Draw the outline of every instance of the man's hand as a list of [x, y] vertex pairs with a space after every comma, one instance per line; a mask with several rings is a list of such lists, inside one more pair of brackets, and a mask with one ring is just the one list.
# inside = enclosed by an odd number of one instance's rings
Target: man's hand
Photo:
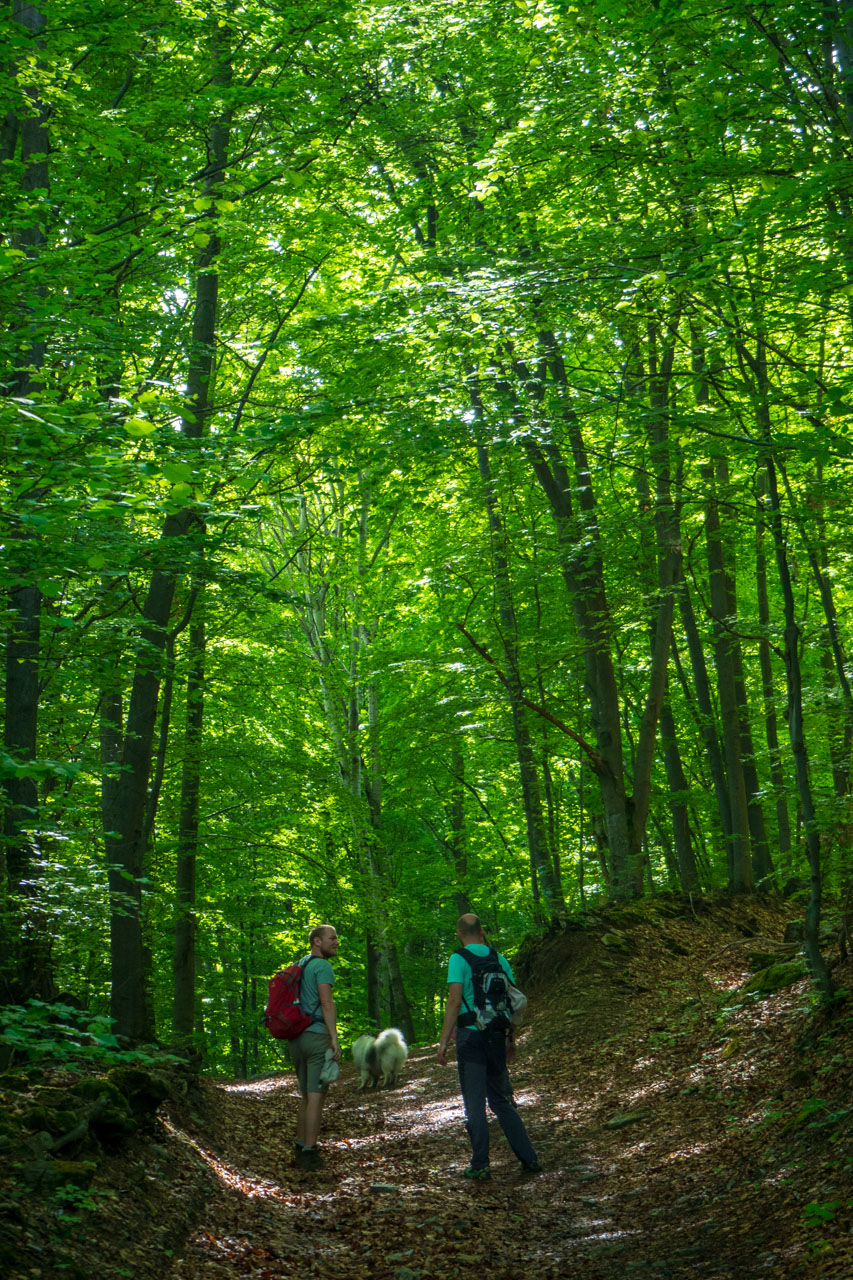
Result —
[[459, 982], [453, 982], [449, 984], [448, 997], [445, 1009], [443, 1023], [437, 1048], [437, 1059], [442, 1066], [447, 1066], [447, 1049], [450, 1041], [456, 1039], [456, 1024], [462, 1000], [463, 983]]
[[336, 1036], [331, 1038], [331, 1047], [333, 1052], [333, 1056], [332, 1060], [339, 1063], [342, 1057], [340, 1045]]

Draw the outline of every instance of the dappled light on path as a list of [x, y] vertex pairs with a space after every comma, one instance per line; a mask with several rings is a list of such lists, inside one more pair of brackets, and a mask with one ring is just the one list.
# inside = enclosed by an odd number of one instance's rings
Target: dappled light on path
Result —
[[[632, 978], [631, 961], [623, 966], [621, 989], [595, 972], [532, 992], [533, 1016], [512, 1069], [516, 1100], [545, 1166], [544, 1174], [526, 1178], [493, 1121], [490, 1182], [464, 1183], [459, 1176], [470, 1158], [455, 1068], [439, 1068], [432, 1049], [415, 1047], [397, 1088], [362, 1091], [349, 1063], [327, 1098], [321, 1137], [323, 1168], [309, 1175], [295, 1164], [292, 1143], [297, 1093], [290, 1071], [247, 1084], [207, 1085], [208, 1121], [203, 1128], [175, 1126], [171, 1133], [209, 1167], [217, 1185], [214, 1200], [165, 1280], [284, 1280], [297, 1272], [303, 1280], [395, 1280], [448, 1280], [479, 1273], [492, 1279], [675, 1280], [850, 1280], [843, 1265], [821, 1261], [802, 1210], [811, 1199], [828, 1215], [835, 1213], [831, 1170], [824, 1174], [825, 1193], [802, 1181], [809, 1148], [784, 1159], [784, 1135], [774, 1126], [784, 1074], [797, 995], [786, 993], [758, 1008], [731, 1000], [732, 1014], [722, 1014], [713, 990], [730, 987], [732, 970], [714, 971], [719, 938], [692, 919], [666, 923], [689, 959], [678, 968], [660, 943], [659, 927], [649, 931], [637, 966], [645, 989], [655, 968], [672, 980], [647, 995], [624, 993]], [[781, 1149], [775, 1165], [765, 1153], [770, 1135]], [[832, 1250], [845, 1239], [835, 1231]]]
[[163, 1126], [179, 1141], [190, 1147], [198, 1157], [212, 1169], [216, 1176], [224, 1185], [249, 1197], [257, 1196], [268, 1197], [274, 1195], [278, 1189], [275, 1183], [259, 1179], [251, 1174], [231, 1167], [185, 1132], [178, 1128], [167, 1119]]

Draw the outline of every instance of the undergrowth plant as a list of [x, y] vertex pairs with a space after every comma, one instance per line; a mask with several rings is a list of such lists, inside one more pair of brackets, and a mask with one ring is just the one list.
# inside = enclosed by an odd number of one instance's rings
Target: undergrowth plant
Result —
[[124, 1047], [112, 1030], [113, 1020], [105, 1015], [94, 1015], [63, 1004], [53, 1004], [33, 999], [25, 1005], [11, 1005], [0, 1008], [0, 1044], [5, 1046], [12, 1059], [6, 1064], [9, 1068], [34, 1066], [46, 1061], [72, 1071], [82, 1071], [90, 1062], [106, 1066], [130, 1063], [148, 1065], [184, 1062], [183, 1058], [162, 1052], [154, 1046]]

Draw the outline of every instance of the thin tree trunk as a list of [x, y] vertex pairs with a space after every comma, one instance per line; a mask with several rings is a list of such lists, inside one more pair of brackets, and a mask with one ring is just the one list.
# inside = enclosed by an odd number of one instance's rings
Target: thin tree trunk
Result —
[[454, 870], [455, 880], [455, 894], [457, 914], [461, 915], [470, 912], [470, 901], [467, 891], [468, 870], [467, 861], [464, 803], [465, 757], [460, 747], [454, 742], [451, 755], [450, 770], [451, 783], [449, 800], [445, 808], [450, 834], [446, 842]]
[[[698, 727], [704, 746], [715, 797], [727, 858], [728, 877], [733, 859], [733, 844], [730, 802], [724, 762], [717, 730], [717, 720], [713, 705], [706, 658], [687, 582], [682, 575], [678, 588], [679, 612], [686, 637], [696, 702], [695, 710]], [[676, 665], [685, 695], [689, 697], [690, 690], [674, 643], [674, 653]]]
[[[538, 775], [527, 717], [523, 702], [524, 692], [517, 651], [517, 623], [511, 590], [509, 568], [504, 545], [503, 523], [498, 506], [488, 447], [479, 433], [476, 443], [478, 463], [490, 532], [491, 555], [500, 624], [500, 635], [507, 666], [507, 683], [525, 815], [531, 870], [538, 880], [549, 919], [556, 920], [565, 914], [565, 907], [554, 880]], [[482, 421], [482, 407], [477, 389], [469, 380], [469, 392], [477, 423]]]
[[810, 873], [810, 893], [805, 915], [804, 948], [814, 982], [826, 1000], [833, 995], [833, 983], [819, 944], [822, 889], [821, 841], [809, 775], [809, 763], [805, 737], [802, 680], [799, 651], [801, 634], [796, 618], [796, 606], [788, 560], [773, 450], [765, 345], [759, 336], [754, 357], [748, 358], [757, 382], [756, 418], [767, 450], [765, 461], [769, 507], [769, 526], [772, 533], [779, 582], [783, 599], [785, 623], [785, 660], [787, 695], [787, 720]]
[[380, 992], [380, 953], [372, 934], [368, 929], [365, 940], [366, 950], [366, 965], [368, 1017], [374, 1031], [378, 1032], [382, 1025], [382, 1016]]
[[687, 804], [689, 787], [684, 771], [678, 744], [676, 726], [669, 699], [665, 699], [661, 709], [661, 737], [666, 771], [669, 786], [673, 836], [680, 885], [684, 892], [700, 892], [701, 888], [690, 832]]
[[[18, 900], [10, 914], [0, 900], [0, 993], [17, 1002], [31, 997], [52, 998], [55, 993], [46, 920], [36, 901], [42, 872], [37, 832], [39, 808], [37, 784], [33, 777], [12, 775], [4, 779], [3, 841], [0, 847], [0, 881], [3, 899], [8, 891]], [[12, 588], [6, 600], [4, 750], [19, 765], [31, 765], [38, 753], [38, 690], [42, 593], [31, 577], [37, 557], [32, 546], [33, 534], [24, 525], [13, 525], [7, 536], [7, 552], [25, 585]], [[12, 234], [12, 245], [34, 263], [47, 245], [40, 202], [49, 192], [47, 105], [26, 80], [26, 63], [12, 69], [18, 81], [23, 114], [8, 113], [3, 128], [3, 158], [10, 161], [19, 156], [22, 170], [20, 188], [29, 218]], [[15, 395], [30, 397], [40, 388], [46, 348], [38, 304], [46, 289], [39, 285], [22, 294], [20, 309], [14, 319], [17, 330], [17, 366], [13, 374]], [[28, 38], [33, 51], [42, 47], [46, 18], [35, 5], [13, 0], [11, 18]], [[37, 502], [45, 495], [34, 475], [32, 488], [23, 500]]]
[[[770, 636], [771, 617], [770, 612], [763, 536], [765, 529], [762, 506], [759, 501], [758, 518], [756, 524], [756, 583], [761, 637], [759, 643], [759, 657], [764, 707], [765, 733], [768, 749], [770, 777], [776, 803], [777, 837], [780, 862], [787, 876], [792, 872], [790, 823], [778, 731], [775, 682], [772, 664]], [[766, 475], [761, 480], [761, 488], [766, 487]]]
[[733, 893], [751, 892], [755, 886], [750, 856], [748, 798], [743, 768], [740, 706], [737, 695], [737, 676], [733, 653], [735, 642], [731, 629], [732, 620], [732, 590], [726, 568], [723, 547], [724, 534], [721, 526], [714, 471], [711, 466], [703, 466], [702, 474], [707, 486], [705, 523], [711, 609], [714, 631], [714, 650], [723, 734], [723, 743], [732, 829], [732, 857], [729, 868], [729, 887]]
[[[800, 630], [796, 620], [796, 608], [788, 563], [774, 462], [771, 455], [767, 460], [768, 489], [771, 515], [770, 520], [776, 554], [777, 569], [784, 602], [786, 678], [788, 694], [787, 719], [805, 835], [806, 848], [810, 872], [810, 895], [806, 910], [804, 946], [812, 976], [823, 997], [828, 1000], [833, 994], [832, 979], [820, 949], [818, 933], [820, 921], [822, 889], [821, 842], [809, 776], [808, 759], [804, 730], [802, 679], [799, 657]], [[770, 447], [769, 411], [766, 420], [767, 443]]]
[[414, 1040], [414, 1028], [410, 1001], [405, 992], [396, 944], [392, 938], [382, 893], [381, 843], [382, 839], [382, 766], [380, 736], [378, 687], [374, 678], [368, 685], [368, 729], [370, 745], [370, 770], [368, 788], [368, 802], [371, 830], [369, 834], [367, 852], [369, 873], [373, 892], [374, 910], [381, 929], [380, 939], [381, 959], [388, 986], [388, 1000], [390, 1017], [408, 1041]]
[[174, 1040], [178, 1046], [188, 1047], [192, 1044], [194, 1028], [196, 959], [195, 952], [197, 922], [195, 908], [196, 866], [199, 837], [200, 772], [203, 736], [205, 656], [206, 637], [203, 613], [203, 597], [200, 593], [195, 602], [196, 617], [190, 628], [186, 702], [186, 718], [182, 772], [176, 878], [173, 1027]]

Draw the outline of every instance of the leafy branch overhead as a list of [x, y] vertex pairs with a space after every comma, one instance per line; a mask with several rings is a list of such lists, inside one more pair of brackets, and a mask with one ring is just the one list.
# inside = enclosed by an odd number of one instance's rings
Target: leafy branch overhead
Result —
[[850, 35], [842, 7], [781, 0], [761, 10], [739, 0], [712, 12], [691, 0], [661, 8], [536, 0], [402, 5], [48, 0], [13, 7], [0, 35], [0, 306], [0, 507], [5, 678], [0, 992], [10, 1009], [69, 995], [131, 1043], [161, 1042], [241, 1077], [277, 1066], [257, 1020], [269, 975], [301, 953], [310, 926], [331, 919], [343, 940], [339, 1019], [346, 1038], [389, 1023], [424, 1042], [439, 1031], [442, 967], [457, 914], [474, 910], [505, 951], [584, 912], [662, 894], [789, 894], [804, 920], [798, 945], [821, 1000], [831, 1009], [850, 926], [834, 951], [821, 931], [827, 911], [848, 912], [853, 709], [849, 673], [853, 244], [850, 233]]

